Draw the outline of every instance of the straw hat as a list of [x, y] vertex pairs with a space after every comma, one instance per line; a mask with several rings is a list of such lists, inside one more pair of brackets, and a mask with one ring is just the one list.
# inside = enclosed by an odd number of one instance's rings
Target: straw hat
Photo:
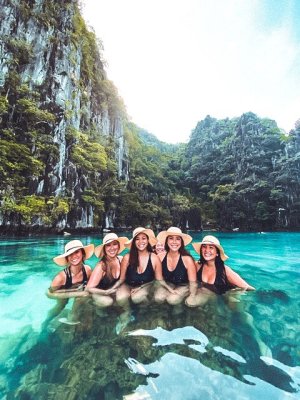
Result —
[[202, 242], [194, 243], [192, 245], [197, 253], [200, 255], [201, 253], [201, 246], [204, 244], [211, 244], [215, 246], [219, 251], [220, 252], [220, 256], [223, 262], [229, 258], [225, 253], [224, 250], [219, 241], [216, 237], [211, 235], [206, 235], [202, 240]]
[[99, 258], [103, 257], [104, 253], [104, 246], [114, 241], [116, 241], [118, 242], [120, 246], [119, 249], [118, 254], [122, 252], [125, 248], [125, 242], [129, 241], [127, 237], [118, 237], [117, 234], [113, 233], [109, 233], [105, 235], [103, 239], [103, 243], [95, 248], [95, 255]]
[[66, 259], [66, 257], [70, 255], [76, 251], [80, 249], [84, 249], [85, 253], [85, 259], [88, 259], [93, 255], [94, 251], [94, 245], [92, 244], [85, 246], [84, 246], [80, 240], [72, 240], [65, 245], [65, 252], [62, 254], [58, 256], [53, 258], [53, 261], [60, 266], [64, 266], [68, 265], [68, 263]]
[[157, 240], [156, 240], [154, 232], [150, 229], [148, 229], [141, 227], [137, 227], [139, 228], [134, 229], [132, 239], [126, 242], [125, 245], [128, 248], [130, 248], [133, 240], [138, 234], [143, 233], [147, 235], [148, 236], [150, 245], [153, 246], [156, 244]]
[[183, 239], [184, 245], [185, 246], [192, 242], [192, 238], [190, 235], [182, 233], [181, 229], [176, 227], [171, 227], [164, 231], [160, 232], [157, 236], [157, 240], [162, 243], [165, 244], [166, 238], [169, 236], [179, 236]]

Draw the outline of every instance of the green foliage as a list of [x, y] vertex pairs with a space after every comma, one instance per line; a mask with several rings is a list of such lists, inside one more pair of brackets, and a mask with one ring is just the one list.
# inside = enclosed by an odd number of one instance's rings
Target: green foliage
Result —
[[103, 146], [96, 142], [89, 139], [88, 135], [77, 131], [76, 137], [77, 143], [72, 146], [70, 157], [71, 161], [73, 161], [77, 167], [82, 169], [85, 173], [90, 174], [99, 173], [105, 171], [107, 167], [107, 155]]
[[43, 168], [43, 163], [39, 160], [32, 157], [28, 148], [26, 145], [16, 143], [12, 141], [4, 140], [0, 140], [0, 189], [5, 190], [8, 184], [11, 187], [16, 187], [18, 190], [22, 188], [30, 177], [39, 175]]
[[7, 112], [8, 110], [8, 106], [9, 104], [7, 98], [3, 96], [0, 96], [0, 115], [1, 115]]
[[44, 225], [51, 226], [56, 222], [58, 218], [66, 215], [70, 210], [68, 202], [66, 199], [51, 197], [47, 199], [45, 197], [32, 195], [21, 197], [17, 200], [10, 196], [4, 196], [2, 202], [0, 209], [2, 213], [8, 215], [11, 213], [18, 215], [21, 221], [26, 224], [35, 224], [39, 218]]
[[55, 121], [55, 116], [51, 113], [47, 111], [43, 110], [42, 110], [38, 107], [36, 102], [32, 100], [24, 98], [17, 100], [16, 104], [17, 110], [22, 115], [26, 118], [26, 120], [34, 123], [35, 124], [42, 122], [50, 123], [54, 123]]
[[8, 37], [5, 41], [7, 51], [13, 54], [13, 63], [17, 66], [21, 66], [29, 63], [33, 55], [32, 45], [25, 40]]

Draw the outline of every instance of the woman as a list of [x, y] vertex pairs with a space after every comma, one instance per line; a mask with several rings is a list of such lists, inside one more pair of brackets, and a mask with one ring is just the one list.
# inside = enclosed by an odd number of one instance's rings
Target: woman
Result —
[[146, 301], [150, 291], [151, 283], [155, 280], [168, 289], [172, 291], [172, 290], [163, 280], [162, 275], [161, 262], [158, 256], [152, 252], [152, 248], [156, 243], [156, 239], [154, 233], [151, 229], [146, 229], [142, 227], [138, 227], [133, 232], [133, 238], [129, 241], [125, 243], [125, 246], [131, 250], [124, 256], [121, 263], [121, 272], [119, 281], [110, 290], [111, 292], [117, 288], [116, 299], [119, 304], [126, 304], [129, 298], [136, 304]]
[[208, 235], [203, 238], [202, 242], [194, 243], [193, 246], [196, 252], [200, 255], [200, 259], [196, 264], [198, 281], [202, 287], [206, 288], [218, 294], [222, 294], [229, 290], [237, 287], [246, 290], [255, 290], [255, 288], [250, 285], [229, 267], [224, 264], [224, 261], [228, 259], [228, 257], [225, 253], [223, 248], [217, 238], [211, 235]]
[[158, 234], [157, 239], [160, 242], [164, 243], [166, 253], [160, 253], [159, 256], [162, 261], [162, 267], [163, 277], [167, 283], [172, 285], [175, 289], [175, 293], [169, 293], [163, 288], [158, 288], [155, 294], [156, 301], [161, 302], [166, 301], [170, 304], [180, 304], [186, 296], [186, 304], [190, 306], [197, 306], [197, 300], [196, 296], [197, 290], [197, 281], [195, 263], [191, 255], [186, 251], [185, 247], [192, 241], [192, 236], [183, 233], [178, 227], [170, 227], [167, 231], [163, 231]]
[[80, 240], [72, 240], [65, 245], [65, 253], [53, 258], [53, 261], [58, 265], [66, 268], [55, 276], [48, 291], [48, 296], [54, 298], [60, 298], [79, 297], [89, 295], [83, 291], [91, 275], [91, 268], [83, 262], [94, 254], [94, 245], [92, 244], [84, 246]]
[[156, 244], [156, 245], [153, 246], [153, 252], [158, 255], [160, 253], [164, 253], [164, 254], [166, 253], [165, 249], [164, 244], [158, 241]]
[[95, 255], [102, 260], [96, 264], [86, 288], [92, 295], [94, 302], [101, 307], [106, 307], [113, 304], [113, 297], [107, 294], [107, 290], [111, 288], [120, 278], [120, 268], [122, 257], [118, 256], [125, 248], [124, 244], [129, 240], [125, 237], [119, 237], [114, 233], [109, 233], [103, 237], [103, 243], [95, 248]]

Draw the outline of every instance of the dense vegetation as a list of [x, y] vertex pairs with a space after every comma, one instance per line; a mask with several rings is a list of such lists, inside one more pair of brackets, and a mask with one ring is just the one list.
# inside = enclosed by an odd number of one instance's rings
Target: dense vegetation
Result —
[[185, 161], [182, 165], [186, 171], [185, 180], [191, 191], [192, 195], [197, 197], [208, 222], [211, 217], [213, 223], [217, 223], [221, 228], [253, 230], [279, 229], [287, 226], [294, 228], [299, 227], [300, 223], [299, 193], [300, 173], [300, 156], [299, 149], [300, 131], [299, 126], [287, 136], [280, 131], [275, 122], [267, 119], [260, 119], [252, 113], [248, 113], [237, 119], [220, 121], [208, 116], [204, 121], [199, 122], [192, 134], [186, 149]]
[[[53, 30], [46, 43], [50, 51], [43, 54], [47, 64], [47, 80], [35, 85], [27, 73], [40, 59], [33, 51], [34, 37], [29, 40], [26, 35], [2, 36], [2, 49], [10, 58], [6, 65], [7, 71], [0, 90], [0, 213], [2, 226], [37, 226], [57, 229], [64, 228], [65, 220], [72, 228], [72, 221], [80, 220], [83, 209], [89, 211], [95, 229], [111, 226], [118, 228], [141, 225], [157, 228], [174, 225], [192, 229], [236, 229], [247, 230], [300, 229], [300, 123], [286, 136], [272, 120], [258, 118], [254, 113], [243, 114], [240, 118], [220, 120], [208, 116], [195, 127], [187, 144], [172, 145], [161, 142], [154, 136], [128, 121], [124, 105], [112, 83], [106, 77], [101, 44], [87, 28], [74, 1], [51, 2], [44, 0], [42, 12], [36, 13], [28, 1], [20, 0], [20, 7], [15, 8], [25, 27], [28, 20], [33, 18], [39, 32]], [[71, 97], [61, 105], [55, 99], [60, 91], [55, 70], [59, 62], [64, 63], [61, 46], [66, 46], [69, 71], [63, 72], [72, 84]], [[113, 131], [106, 135], [96, 122], [105, 114], [112, 122], [120, 121], [125, 142], [124, 156], [118, 155], [118, 140]], [[57, 126], [65, 126], [63, 148], [57, 137]], [[62, 15], [61, 21], [69, 21], [62, 27], [55, 17], [59, 11]], [[81, 72], [75, 80], [73, 70]], [[64, 12], [73, 17], [68, 19], [64, 17]], [[65, 186], [60, 185], [63, 178]], [[59, 165], [63, 171], [59, 173]]]
[[[246, 113], [239, 118], [220, 120], [208, 116], [198, 124], [191, 134], [189, 142], [185, 145], [181, 145], [168, 151], [155, 141], [153, 146], [142, 144], [131, 145], [130, 180], [127, 189], [127, 198], [132, 200], [126, 223], [145, 223], [167, 225], [174, 224], [193, 229], [207, 228], [229, 230], [236, 229], [245, 230], [298, 229], [300, 224], [300, 123], [296, 123], [296, 129], [286, 135], [279, 129], [274, 121], [258, 118], [254, 113]], [[143, 131], [141, 137], [145, 141]]]

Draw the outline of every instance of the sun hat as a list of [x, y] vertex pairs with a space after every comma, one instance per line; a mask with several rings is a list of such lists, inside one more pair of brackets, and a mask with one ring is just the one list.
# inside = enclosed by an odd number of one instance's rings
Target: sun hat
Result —
[[68, 263], [66, 259], [66, 257], [70, 255], [76, 251], [80, 249], [84, 249], [85, 253], [85, 259], [88, 259], [93, 255], [94, 251], [94, 245], [90, 244], [86, 246], [84, 246], [80, 240], [72, 240], [65, 245], [65, 252], [62, 254], [58, 256], [53, 258], [53, 260], [57, 265], [62, 266], [66, 266]]
[[134, 229], [132, 239], [126, 242], [125, 245], [128, 248], [130, 248], [133, 240], [138, 234], [143, 233], [147, 235], [148, 236], [150, 245], [153, 246], [156, 244], [157, 240], [156, 240], [154, 232], [150, 229], [149, 229], [142, 227], [138, 227]]
[[211, 244], [215, 246], [219, 250], [222, 261], [224, 261], [228, 259], [229, 257], [225, 254], [224, 250], [219, 241], [216, 237], [211, 235], [206, 235], [202, 240], [202, 242], [197, 242], [192, 244], [192, 245], [197, 253], [200, 255], [201, 253], [201, 246], [204, 244]]
[[165, 231], [161, 231], [157, 236], [157, 240], [162, 243], [165, 244], [166, 238], [169, 236], [179, 236], [183, 239], [184, 245], [185, 246], [189, 244], [192, 240], [192, 237], [189, 235], [182, 232], [180, 228], [174, 227], [170, 227]]
[[125, 242], [129, 241], [127, 237], [118, 237], [117, 234], [113, 233], [109, 233], [105, 235], [103, 239], [103, 243], [95, 248], [95, 255], [99, 258], [103, 257], [104, 253], [104, 246], [114, 241], [116, 241], [118, 242], [120, 246], [119, 249], [118, 254], [122, 252], [125, 248]]

